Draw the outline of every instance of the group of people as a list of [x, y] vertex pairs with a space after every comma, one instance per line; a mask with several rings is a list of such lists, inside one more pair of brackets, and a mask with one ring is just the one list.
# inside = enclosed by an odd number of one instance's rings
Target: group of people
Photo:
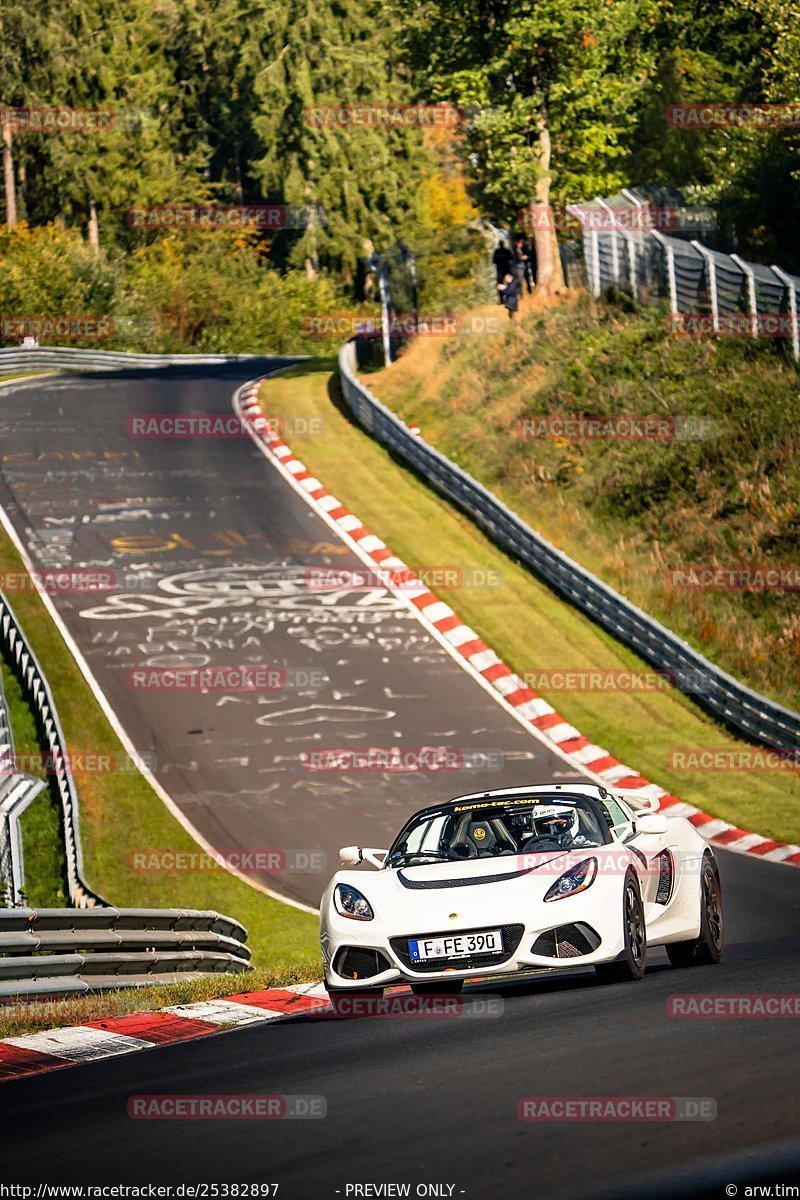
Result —
[[530, 295], [536, 283], [536, 254], [534, 242], [519, 235], [511, 241], [510, 248], [501, 240], [497, 244], [492, 256], [492, 261], [496, 272], [499, 301], [508, 311], [510, 320], [514, 322], [519, 306], [520, 298], [526, 285]]

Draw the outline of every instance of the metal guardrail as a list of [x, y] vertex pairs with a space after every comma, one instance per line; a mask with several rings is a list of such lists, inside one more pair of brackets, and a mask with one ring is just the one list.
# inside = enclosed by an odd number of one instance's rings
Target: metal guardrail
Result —
[[235, 920], [212, 911], [168, 909], [160, 910], [99, 907], [91, 909], [17, 909], [0, 911], [0, 998], [81, 992], [133, 986], [224, 972], [242, 972], [250, 969], [245, 929]]
[[0, 678], [0, 888], [5, 890], [0, 902], [11, 908], [22, 902], [24, 891], [24, 865], [23, 844], [19, 822], [21, 815], [47, 785], [44, 780], [38, 779], [17, 770], [12, 733], [3, 686]]
[[529, 567], [571, 603], [656, 668], [668, 673], [675, 685], [725, 725], [747, 739], [774, 749], [796, 752], [800, 746], [800, 715], [753, 691], [723, 671], [664, 626], [540, 536], [478, 481], [416, 435], [372, 394], [356, 374], [355, 344], [349, 341], [340, 351], [339, 363], [343, 394], [357, 420], [372, 436], [407, 462], [440, 493], [455, 503], [478, 523], [500, 547]]
[[246, 362], [264, 355], [224, 355], [176, 354], [170, 355], [84, 349], [69, 347], [44, 347], [25, 349], [15, 347], [0, 349], [0, 374], [20, 370], [58, 369], [83, 370], [124, 369], [128, 367], [146, 367], [155, 368], [178, 365], [222, 365], [234, 362]]
[[0, 886], [6, 890], [2, 901], [10, 908], [23, 902], [25, 882], [23, 843], [19, 822], [23, 813], [47, 785], [45, 781], [22, 774], [10, 772], [0, 780]]
[[71, 903], [80, 908], [104, 903], [84, 882], [82, 871], [82, 859], [79, 828], [79, 804], [77, 790], [70, 770], [67, 746], [48, 684], [35, 656], [5, 596], [0, 593], [0, 640], [20, 682], [24, 694], [37, 716], [46, 743], [50, 765], [62, 808], [62, 828], [65, 848], [67, 881]]

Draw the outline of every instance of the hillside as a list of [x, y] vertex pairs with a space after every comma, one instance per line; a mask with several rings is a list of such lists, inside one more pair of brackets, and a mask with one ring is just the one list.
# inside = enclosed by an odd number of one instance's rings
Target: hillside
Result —
[[[773, 347], [739, 341], [677, 339], [667, 334], [664, 312], [628, 313], [578, 300], [542, 312], [528, 310], [518, 327], [492, 337], [418, 338], [391, 368], [369, 376], [374, 392], [409, 423], [419, 424], [425, 437], [497, 493], [543, 535], [751, 686], [794, 708], [800, 708], [800, 400], [796, 370]], [[788, 567], [776, 587], [765, 571]], [[693, 569], [724, 568], [712, 581]], [[629, 436], [630, 420], [638, 421], [636, 437]]]

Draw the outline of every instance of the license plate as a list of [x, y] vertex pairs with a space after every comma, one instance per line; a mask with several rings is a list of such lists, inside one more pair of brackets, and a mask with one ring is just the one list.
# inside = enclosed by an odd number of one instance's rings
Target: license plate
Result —
[[501, 930], [492, 930], [484, 932], [459, 934], [441, 937], [409, 939], [409, 953], [412, 963], [439, 958], [446, 959], [469, 956], [475, 954], [502, 953], [503, 949]]

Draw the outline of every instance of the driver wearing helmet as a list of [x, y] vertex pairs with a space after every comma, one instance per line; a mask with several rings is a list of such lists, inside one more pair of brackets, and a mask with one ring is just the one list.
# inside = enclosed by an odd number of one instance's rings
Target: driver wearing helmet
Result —
[[587, 844], [587, 840], [581, 832], [578, 806], [552, 805], [535, 808], [531, 815], [531, 824], [526, 841], [521, 847], [522, 851], [531, 850], [546, 844], [545, 848], [568, 849], [572, 847]]

